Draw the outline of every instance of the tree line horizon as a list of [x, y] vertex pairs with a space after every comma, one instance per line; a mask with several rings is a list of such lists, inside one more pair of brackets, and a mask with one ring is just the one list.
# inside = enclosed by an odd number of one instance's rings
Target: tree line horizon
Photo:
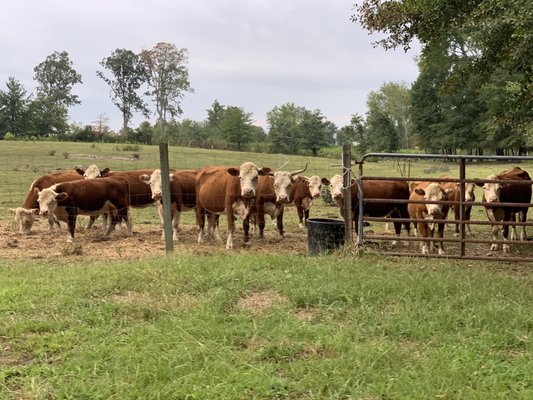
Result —
[[[367, 95], [367, 111], [365, 115], [353, 114], [349, 125], [338, 127], [327, 119], [320, 110], [309, 110], [290, 102], [275, 107], [267, 113], [267, 130], [253, 124], [252, 114], [240, 106], [220, 104], [215, 98], [205, 120], [178, 119], [182, 113], [181, 102], [185, 94], [194, 92], [189, 79], [187, 49], [163, 42], [138, 54], [126, 49], [117, 49], [99, 63], [103, 68], [95, 73], [109, 85], [111, 102], [120, 110], [123, 120], [122, 129], [116, 133], [109, 128], [107, 115], [101, 114], [92, 125], [68, 124], [68, 108], [82, 102], [72, 91], [73, 85], [82, 84], [82, 77], [75, 70], [67, 52], [54, 52], [35, 68], [36, 93], [28, 95], [22, 84], [13, 77], [9, 77], [5, 90], [0, 90], [0, 139], [8, 140], [28, 138], [76, 141], [100, 141], [150, 144], [167, 143], [171, 145], [292, 154], [326, 155], [340, 145], [353, 142], [357, 152], [394, 152], [411, 149], [428, 153], [522, 155], [533, 149], [533, 46], [533, 30], [527, 30], [527, 15], [533, 15], [533, 5], [509, 0], [490, 0], [460, 1], [460, 8], [451, 8], [446, 0], [396, 1], [365, 0], [355, 7], [356, 13], [350, 18], [371, 33], [385, 33], [385, 38], [375, 43], [386, 50], [399, 47], [407, 49], [415, 38], [421, 43], [421, 54], [418, 60], [419, 75], [412, 85], [402, 82], [386, 82]], [[155, 124], [145, 121], [133, 128], [129, 124], [135, 113], [157, 116]], [[509, 6], [504, 20], [492, 12], [502, 5]]]

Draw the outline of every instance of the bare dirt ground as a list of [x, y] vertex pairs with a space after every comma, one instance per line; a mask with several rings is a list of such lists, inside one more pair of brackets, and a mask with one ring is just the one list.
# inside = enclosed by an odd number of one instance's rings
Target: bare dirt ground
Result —
[[[128, 238], [125, 234], [125, 229], [117, 228], [107, 240], [102, 240], [102, 231], [100, 227], [94, 227], [89, 231], [84, 231], [83, 224], [76, 227], [75, 239], [73, 243], [66, 243], [67, 233], [66, 227], [63, 223], [61, 228], [49, 231], [47, 223], [42, 221], [34, 225], [33, 232], [29, 235], [20, 234], [14, 222], [0, 222], [0, 258], [9, 259], [43, 259], [74, 256], [82, 256], [92, 259], [104, 259], [113, 260], [160, 256], [165, 255], [165, 247], [161, 226], [157, 224], [134, 224], [133, 236]], [[237, 229], [233, 252], [244, 253], [254, 252], [284, 254], [307, 254], [307, 231], [299, 228], [287, 232], [282, 240], [273, 228], [267, 226], [264, 240], [252, 236], [250, 243], [245, 245], [241, 229]], [[224, 242], [209, 241], [203, 244], [197, 244], [197, 228], [193, 225], [181, 225], [179, 241], [174, 242], [174, 253], [181, 254], [214, 254], [226, 251]], [[221, 225], [221, 233], [225, 241], [225, 226]]]

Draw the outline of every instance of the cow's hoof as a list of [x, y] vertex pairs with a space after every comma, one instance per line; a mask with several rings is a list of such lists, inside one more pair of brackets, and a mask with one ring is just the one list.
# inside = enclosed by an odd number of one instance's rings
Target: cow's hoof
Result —
[[496, 244], [492, 244], [490, 248], [491, 251], [497, 251], [498, 249], [498, 245]]
[[445, 255], [445, 251], [443, 249], [439, 248], [438, 250], [438, 254], [441, 255]]
[[510, 247], [509, 245], [505, 245], [505, 243], [502, 247], [503, 253], [510, 253]]

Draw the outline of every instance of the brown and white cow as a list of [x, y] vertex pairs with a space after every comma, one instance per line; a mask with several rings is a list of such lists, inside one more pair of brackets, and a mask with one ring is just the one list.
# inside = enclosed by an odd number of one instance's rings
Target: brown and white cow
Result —
[[[423, 219], [429, 222], [413, 222], [414, 226], [418, 229], [420, 236], [424, 238], [433, 238], [434, 235], [435, 223], [431, 222], [434, 219], [445, 220], [449, 211], [449, 205], [439, 204], [424, 204], [408, 203], [408, 210], [409, 216], [413, 219]], [[429, 201], [433, 202], [450, 201], [449, 197], [453, 195], [454, 190], [449, 188], [445, 189], [437, 182], [419, 182], [413, 189], [408, 200], [421, 201]], [[422, 254], [428, 254], [435, 247], [432, 240], [428, 246], [428, 241], [423, 241], [421, 245]], [[438, 237], [442, 239], [444, 230], [445, 223], [438, 223]], [[438, 254], [445, 254], [443, 242], [439, 240]]]
[[307, 220], [309, 217], [309, 210], [312, 204], [312, 201], [320, 196], [320, 192], [322, 184], [322, 179], [318, 176], [314, 176], [308, 177], [302, 176], [302, 179], [294, 185], [291, 198], [289, 205], [294, 204], [296, 207], [299, 220], [299, 227], [303, 228], [307, 226]]
[[[497, 183], [475, 183], [483, 188], [483, 202], [492, 203], [530, 203], [532, 194], [531, 184], [526, 182], [531, 180], [529, 173], [518, 166], [508, 171], [503, 171], [496, 175], [490, 175], [485, 179], [490, 180], [503, 180], [503, 182]], [[527, 217], [528, 207], [518, 206], [497, 206], [485, 205], [486, 214], [490, 222], [496, 222], [500, 221], [505, 222], [515, 221], [515, 215], [518, 214], [519, 218], [519, 222], [526, 222]], [[500, 225], [492, 225], [493, 240], [498, 240]], [[503, 225], [503, 236], [504, 240], [509, 240], [509, 225]], [[523, 225], [520, 237], [521, 241], [527, 239], [525, 227]], [[510, 251], [509, 244], [503, 244], [502, 249], [505, 254]], [[493, 251], [498, 250], [498, 244], [492, 243], [490, 249]], [[527, 181], [524, 183], [520, 183], [516, 181]]]
[[[232, 248], [235, 228], [235, 216], [239, 216], [244, 220], [249, 214], [256, 194], [259, 176], [270, 174], [270, 168], [258, 168], [253, 162], [245, 162], [239, 167], [208, 166], [200, 170], [196, 176], [197, 222], [199, 228], [198, 243], [202, 243], [204, 239], [205, 214], [226, 214], [228, 225], [228, 236], [226, 246], [227, 250]], [[245, 237], [245, 241], [249, 238]]]
[[[393, 200], [400, 199], [405, 200], [409, 199], [409, 187], [406, 181], [368, 180], [363, 180], [363, 189], [364, 199], [388, 199]], [[364, 206], [364, 215], [374, 217], [409, 218], [406, 203], [392, 203], [386, 202], [380, 203], [366, 203]], [[341, 211], [341, 217], [344, 203], [342, 190], [343, 186], [343, 177], [340, 175], [335, 175], [330, 179], [322, 178], [322, 183], [326, 185], [330, 185], [331, 196], [337, 203]], [[359, 201], [358, 186], [356, 182], [352, 180], [351, 195], [353, 220], [357, 221], [359, 217]], [[400, 236], [402, 223], [409, 236], [410, 232], [410, 222], [394, 222], [395, 232], [397, 239]], [[355, 225], [356, 233], [358, 233], [358, 228], [357, 223]], [[396, 239], [393, 244], [397, 243]]]
[[[195, 181], [198, 170], [178, 170], [169, 174], [170, 184], [170, 197], [172, 218], [173, 240], [178, 240], [179, 227], [181, 212], [196, 208], [196, 194]], [[158, 210], [162, 223], [163, 221], [163, 210], [161, 201], [163, 194], [162, 178], [160, 169], [156, 169], [151, 175], [145, 174], [139, 176], [140, 180], [149, 186], [151, 190], [153, 200], [157, 201]]]
[[88, 166], [87, 168], [79, 167], [76, 168], [76, 171], [86, 179], [92, 179], [107, 176], [111, 169], [107, 168], [101, 169], [97, 166], [93, 164], [93, 165]]
[[[80, 179], [80, 175], [74, 170], [65, 170], [67, 171], [58, 172], [38, 177], [30, 186], [30, 189], [26, 197], [22, 206], [9, 210], [15, 216], [15, 220], [19, 227], [19, 233], [27, 235], [31, 233], [31, 229], [39, 214], [39, 204], [37, 200], [37, 195], [34, 189], [42, 190], [57, 183], [71, 181]], [[52, 213], [48, 215], [49, 229], [53, 229], [55, 225], [59, 225], [58, 220], [67, 222], [67, 215], [63, 207], [59, 207]]]
[[283, 207], [289, 203], [293, 197], [294, 188], [304, 179], [298, 175], [307, 169], [307, 164], [303, 169], [291, 172], [283, 171], [277, 171], [264, 176], [259, 176], [257, 191], [250, 215], [244, 219], [243, 226], [245, 238], [248, 236], [249, 224], [250, 217], [253, 215], [259, 227], [259, 237], [262, 238], [264, 234], [265, 222], [265, 214], [270, 216], [272, 219], [276, 218], [278, 231], [281, 237], [284, 235], [283, 221]]
[[[460, 201], [460, 184], [456, 182], [442, 182], [440, 186], [444, 189], [453, 189], [453, 194], [449, 195], [448, 197], [450, 201]], [[469, 183], [465, 183], [465, 203], [473, 203], [475, 200], [475, 195], [474, 191], [476, 184], [472, 182], [467, 182]], [[465, 221], [470, 221], [471, 217], [472, 204], [464, 204]], [[459, 221], [460, 217], [460, 204], [456, 204], [452, 206], [454, 213], [454, 219]], [[455, 236], [459, 236], [459, 225], [457, 222], [455, 225]], [[471, 229], [470, 224], [466, 224], [466, 232], [471, 233]], [[442, 176], [438, 178], [454, 179], [453, 177], [447, 176]]]
[[129, 215], [130, 196], [128, 183], [124, 178], [110, 178], [80, 180], [56, 184], [41, 191], [36, 188], [35, 192], [38, 196], [39, 207], [41, 215], [52, 214], [57, 207], [64, 207], [68, 215], [68, 235], [67, 242], [73, 242], [77, 215], [98, 215], [105, 212], [111, 216], [111, 221], [103, 237], [107, 237], [119, 221], [124, 220], [128, 228], [128, 236], [132, 236], [131, 219]]

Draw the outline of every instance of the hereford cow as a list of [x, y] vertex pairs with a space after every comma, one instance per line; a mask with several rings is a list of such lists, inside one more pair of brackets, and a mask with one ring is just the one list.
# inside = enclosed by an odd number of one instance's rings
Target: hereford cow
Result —
[[259, 237], [262, 238], [264, 234], [265, 220], [265, 214], [269, 215], [272, 219], [276, 218], [278, 231], [281, 237], [284, 235], [283, 222], [283, 206], [289, 203], [293, 197], [293, 189], [304, 179], [297, 174], [304, 172], [307, 168], [307, 164], [303, 169], [291, 172], [281, 171], [277, 171], [266, 176], [260, 176], [259, 178], [255, 200], [253, 203], [251, 212], [248, 217], [244, 219], [243, 226], [245, 237], [248, 237], [249, 223], [250, 217], [253, 215], [259, 227]]
[[[426, 238], [434, 236], [434, 232], [435, 224], [431, 222], [433, 219], [446, 220], [450, 206], [441, 204], [421, 204], [409, 203], [408, 208], [409, 215], [413, 219], [423, 219], [429, 222], [413, 222], [421, 237]], [[445, 189], [437, 182], [420, 182], [413, 189], [408, 200], [437, 202], [440, 201], [450, 201], [450, 196], [453, 196], [454, 189]], [[428, 247], [428, 241], [423, 241], [421, 245], [422, 254], [428, 254], [435, 247], [432, 240]], [[438, 237], [442, 239], [445, 223], [438, 223]], [[445, 254], [444, 249], [443, 242], [439, 240], [438, 254]]]
[[[456, 182], [442, 182], [440, 186], [444, 189], [453, 189], [453, 194], [448, 196], [451, 201], [460, 201], [460, 184]], [[474, 191], [475, 187], [475, 183], [465, 183], [465, 203], [471, 203], [475, 201], [475, 195]], [[464, 221], [470, 221], [471, 217], [472, 204], [464, 204]], [[454, 213], [454, 219], [459, 221], [460, 217], [460, 204], [456, 204], [452, 206]], [[459, 236], [459, 225], [457, 222], [455, 225], [455, 236]], [[466, 224], [465, 228], [467, 233], [471, 233], [471, 229], [470, 224]], [[442, 176], [438, 178], [455, 179], [452, 177], [446, 176]]]
[[[207, 213], [218, 214], [226, 213], [228, 225], [228, 235], [226, 249], [232, 249], [235, 226], [234, 216], [239, 216], [244, 219], [248, 216], [256, 194], [259, 176], [268, 175], [271, 168], [259, 168], [251, 162], [245, 162], [238, 168], [232, 167], [210, 166], [201, 169], [196, 176], [197, 222], [199, 228], [198, 243], [202, 243], [204, 239], [204, 233], [205, 217]], [[245, 241], [249, 238], [245, 237]]]
[[[179, 225], [181, 212], [196, 208], [196, 197], [195, 180], [198, 170], [179, 170], [169, 174], [170, 184], [170, 197], [172, 217], [173, 240], [178, 240]], [[139, 176], [140, 180], [149, 186], [151, 190], [153, 200], [157, 201], [158, 210], [162, 223], [163, 221], [163, 211], [161, 202], [163, 194], [161, 171], [157, 168], [151, 175], [145, 174]]]
[[294, 204], [296, 207], [299, 220], [299, 227], [303, 228], [307, 226], [307, 221], [309, 217], [309, 210], [312, 204], [312, 200], [320, 197], [320, 192], [322, 184], [322, 179], [318, 176], [312, 176], [310, 177], [304, 177], [294, 185], [291, 198], [289, 205]]
[[[409, 187], [406, 181], [367, 180], [363, 180], [363, 199], [398, 199], [409, 200]], [[409, 218], [406, 203], [390, 203], [386, 202], [380, 203], [366, 203], [364, 206], [364, 216], [376, 217]], [[340, 175], [335, 175], [330, 180], [323, 178], [322, 183], [330, 186], [332, 199], [336, 201], [342, 213], [343, 205], [344, 204], [342, 191], [343, 185], [343, 177]], [[352, 181], [351, 191], [353, 220], [357, 221], [359, 217], [359, 203], [358, 186], [356, 182]], [[409, 236], [410, 232], [410, 222], [394, 222], [395, 232], [397, 239], [400, 236], [402, 223], [404, 226]], [[358, 227], [356, 222], [356, 232], [358, 234]], [[396, 239], [393, 244], [397, 243]]]
[[106, 167], [107, 168], [101, 169], [100, 168], [93, 164], [86, 168], [78, 167], [77, 166], [76, 171], [86, 179], [92, 179], [107, 176], [110, 171], [110, 169]]
[[102, 213], [106, 213], [111, 216], [111, 221], [103, 237], [107, 237], [119, 221], [124, 220], [128, 228], [128, 236], [132, 236], [131, 219], [129, 215], [130, 196], [128, 183], [124, 178], [108, 178], [81, 180], [56, 184], [42, 190], [35, 189], [38, 199], [41, 216], [53, 213], [57, 206], [64, 207], [68, 215], [68, 235], [67, 242], [73, 242], [77, 215], [98, 215]]
[[[69, 170], [41, 176], [30, 185], [30, 189], [22, 206], [15, 209], [10, 209], [10, 212], [14, 214], [16, 223], [19, 225], [19, 233], [29, 235], [33, 225], [39, 213], [39, 207], [38, 198], [35, 189], [41, 190], [51, 186], [54, 184], [68, 181], [79, 180], [81, 176], [74, 170]], [[58, 220], [67, 222], [67, 215], [63, 207], [58, 207], [55, 212], [48, 215], [49, 228], [53, 229], [55, 224], [59, 225]]]
[[[528, 172], [518, 167], [516, 167], [511, 170], [501, 172], [497, 175], [489, 175], [486, 180], [503, 180], [503, 182], [497, 183], [482, 183], [476, 182], [477, 185], [483, 187], [483, 202], [492, 203], [530, 203], [532, 194], [531, 183], [519, 183], [516, 181], [532, 181]], [[494, 222], [502, 221], [503, 222], [515, 221], [515, 214], [519, 215], [519, 222], [526, 222], [527, 217], [528, 207], [518, 206], [497, 206], [485, 205], [486, 213], [489, 221]], [[493, 240], [498, 240], [500, 225], [492, 225]], [[509, 225], [503, 225], [503, 236], [504, 240], [508, 240], [509, 232]], [[525, 226], [522, 226], [520, 240], [527, 240]], [[505, 254], [510, 251], [509, 244], [503, 244], [502, 249]], [[498, 250], [498, 244], [492, 243], [490, 249], [493, 251]]]

